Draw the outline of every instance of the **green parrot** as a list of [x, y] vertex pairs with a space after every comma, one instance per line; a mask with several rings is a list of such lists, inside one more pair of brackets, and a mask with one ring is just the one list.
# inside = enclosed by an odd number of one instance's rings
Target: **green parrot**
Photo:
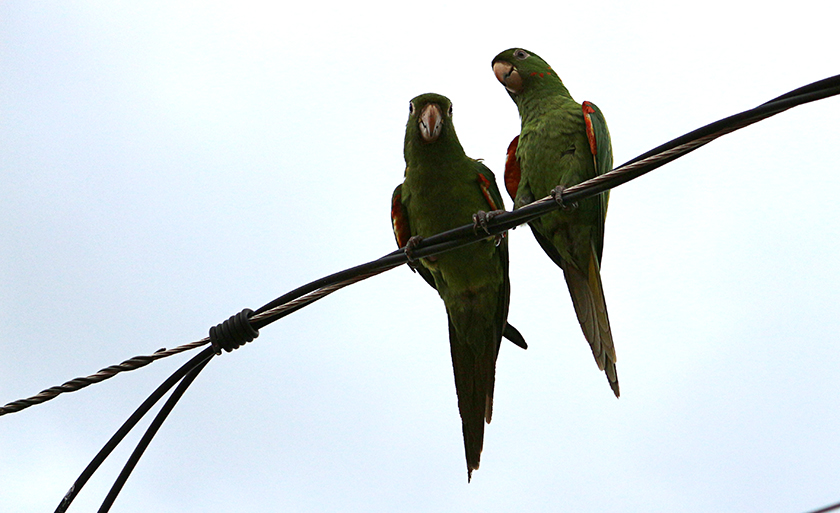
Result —
[[[476, 243], [414, 262], [413, 267], [437, 290], [445, 305], [448, 321], [450, 347], [469, 478], [473, 470], [478, 468], [483, 445], [484, 423], [491, 421], [497, 356], [503, 335], [525, 348], [521, 335], [507, 323], [510, 289], [508, 274], [508, 244], [505, 236], [492, 236]], [[475, 212], [494, 211], [503, 208], [503, 202], [493, 174], [484, 164], [467, 156], [458, 140], [452, 120], [451, 101], [442, 95], [427, 93], [411, 100], [404, 144], [406, 166], [404, 182], [396, 188], [392, 196], [391, 214], [393, 230], [399, 247], [406, 247], [407, 253], [423, 238], [473, 222]]]
[[[591, 102], [576, 103], [559, 77], [542, 58], [524, 49], [514, 48], [500, 53], [492, 61], [494, 73], [517, 105], [521, 121], [521, 132], [509, 145], [505, 170], [505, 186], [514, 201], [515, 209], [549, 195], [557, 196], [564, 189], [612, 170], [612, 152], [609, 131], [601, 111]], [[615, 397], [620, 396], [616, 368], [616, 358], [600, 274], [608, 191], [595, 197], [584, 199], [577, 204], [548, 214], [529, 223], [536, 240], [549, 257], [563, 270], [578, 320], [600, 370], [604, 370]]]

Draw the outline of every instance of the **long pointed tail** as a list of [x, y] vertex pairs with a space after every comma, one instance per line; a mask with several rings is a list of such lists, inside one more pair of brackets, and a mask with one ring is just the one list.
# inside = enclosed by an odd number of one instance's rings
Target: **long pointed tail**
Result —
[[599, 265], [593, 251], [590, 258], [586, 276], [578, 269], [571, 265], [565, 265], [564, 273], [578, 319], [585, 337], [590, 345], [595, 359], [599, 369], [605, 371], [609, 384], [617, 398], [620, 394], [616, 368], [616, 357], [605, 300], [602, 288]]
[[496, 350], [501, 334], [487, 333], [486, 345], [479, 347], [462, 340], [463, 334], [457, 333], [451, 319], [449, 325], [451, 353], [460, 415], [461, 416], [466, 460], [468, 469], [468, 480], [471, 479], [472, 471], [479, 468], [480, 458], [483, 447], [484, 428], [485, 420], [488, 424], [491, 420], [495, 375]]

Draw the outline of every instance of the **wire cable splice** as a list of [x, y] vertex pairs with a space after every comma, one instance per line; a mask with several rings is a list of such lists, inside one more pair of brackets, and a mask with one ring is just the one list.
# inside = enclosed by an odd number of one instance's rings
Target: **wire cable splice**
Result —
[[216, 355], [220, 355], [223, 349], [227, 352], [231, 352], [247, 343], [252, 341], [259, 336], [259, 332], [250, 324], [250, 319], [254, 314], [253, 310], [247, 308], [232, 316], [224, 322], [210, 328], [209, 333], [209, 338], [213, 349]]

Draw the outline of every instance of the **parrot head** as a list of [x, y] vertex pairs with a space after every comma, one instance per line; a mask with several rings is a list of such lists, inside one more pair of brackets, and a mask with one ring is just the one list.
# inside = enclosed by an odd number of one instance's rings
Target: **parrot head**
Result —
[[565, 90], [559, 77], [544, 60], [532, 52], [519, 48], [512, 48], [502, 52], [495, 57], [492, 62], [493, 70], [496, 77], [505, 88], [514, 100], [522, 94], [541, 89], [556, 90], [558, 85]]
[[452, 105], [450, 100], [444, 96], [432, 93], [428, 93], [418, 96], [411, 100], [409, 106], [409, 117], [406, 132], [407, 138], [410, 134], [414, 140], [421, 140], [426, 143], [432, 143], [438, 140], [444, 131], [452, 130]]
[[453, 146], [461, 147], [457, 137], [452, 120], [452, 102], [444, 96], [433, 93], [427, 93], [418, 96], [411, 100], [409, 106], [409, 118], [406, 126], [405, 145], [406, 150], [425, 148], [429, 150], [433, 148], [443, 150]]

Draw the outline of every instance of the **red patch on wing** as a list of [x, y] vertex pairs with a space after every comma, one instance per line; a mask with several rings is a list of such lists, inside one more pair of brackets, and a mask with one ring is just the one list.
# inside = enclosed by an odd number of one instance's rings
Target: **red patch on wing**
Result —
[[406, 221], [401, 200], [401, 194], [397, 194], [393, 198], [391, 213], [392, 225], [398, 247], [403, 248], [411, 237], [409, 225]]
[[481, 190], [489, 206], [490, 210], [497, 210], [499, 209], [495, 203], [490, 192], [491, 184], [490, 180], [482, 174], [478, 174], [478, 179]]
[[582, 108], [585, 122], [587, 139], [588, 139], [592, 156], [597, 155], [597, 143], [595, 134], [592, 123], [591, 116], [595, 111], [589, 101], [583, 101]]
[[505, 187], [512, 199], [515, 199], [521, 176], [521, 171], [518, 159], [516, 157], [516, 148], [517, 150], [519, 136], [516, 136], [511, 142], [508, 147], [505, 165], [504, 176]]

